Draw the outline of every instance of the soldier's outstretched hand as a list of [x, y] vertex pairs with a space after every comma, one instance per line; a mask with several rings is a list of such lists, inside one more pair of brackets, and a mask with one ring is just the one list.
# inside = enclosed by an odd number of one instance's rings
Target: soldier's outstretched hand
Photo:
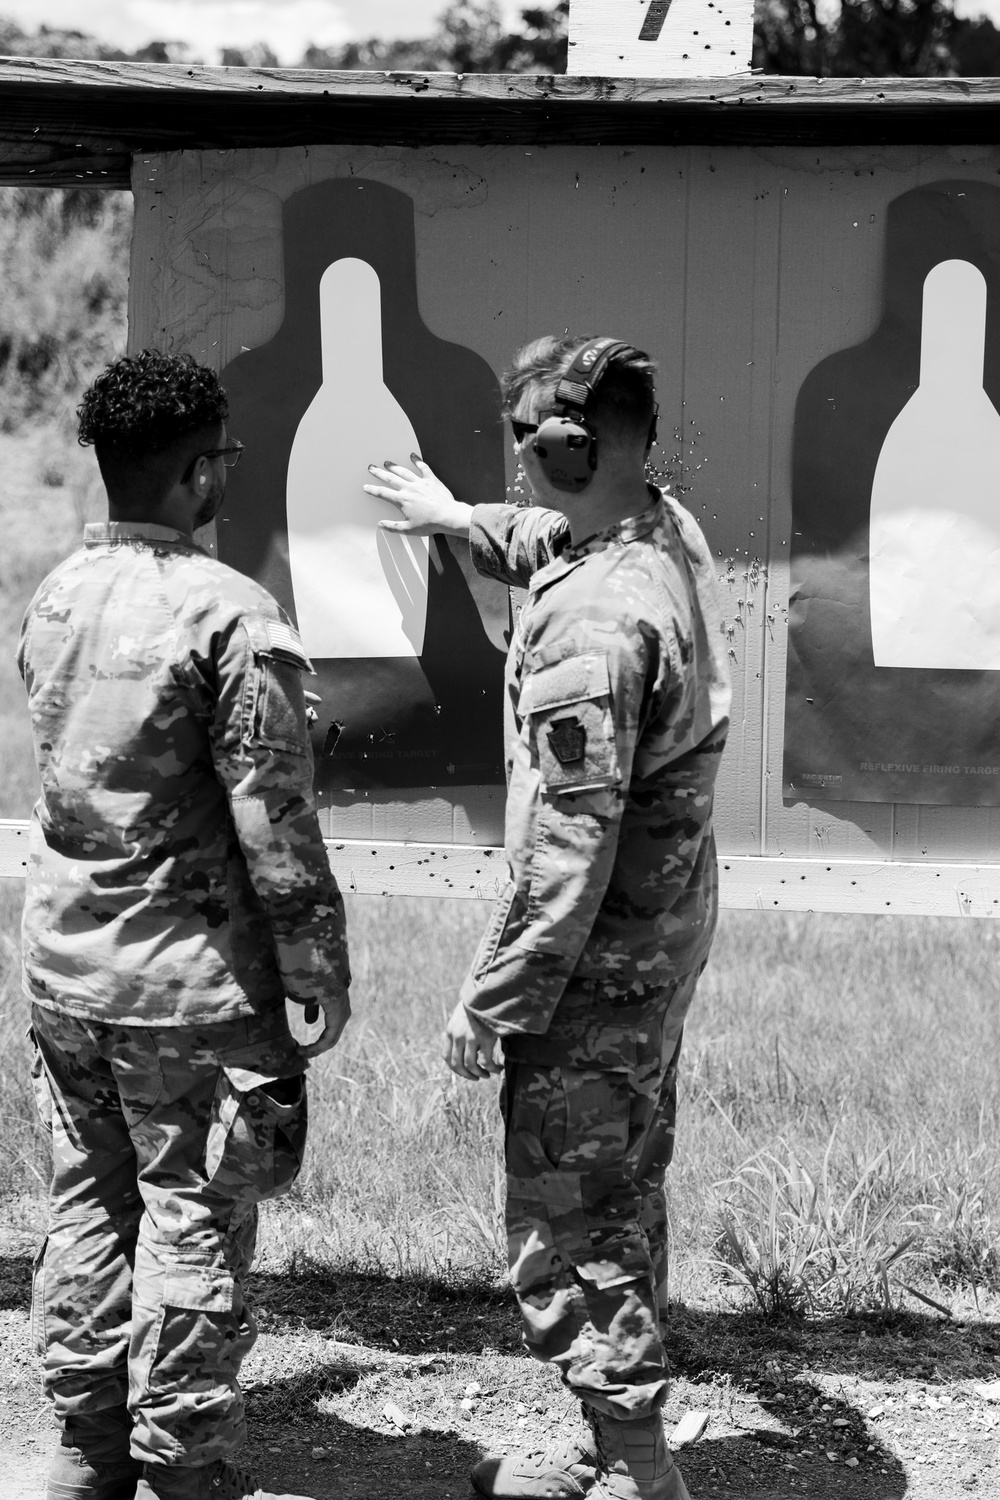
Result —
[[369, 495], [390, 502], [399, 512], [400, 520], [379, 520], [380, 529], [419, 535], [441, 533], [459, 536], [468, 536], [472, 507], [455, 499], [451, 492], [416, 453], [409, 458], [413, 469], [387, 459], [383, 466], [369, 465], [369, 471], [377, 483], [364, 484], [363, 488]]
[[449, 1068], [457, 1075], [470, 1081], [479, 1081], [502, 1071], [502, 1064], [496, 1057], [498, 1039], [495, 1033], [467, 1011], [463, 1003], [459, 1002], [447, 1024], [443, 1056]]
[[[300, 1044], [301, 1055], [311, 1058], [319, 1055], [335, 1046], [339, 1040], [351, 1013], [349, 993], [345, 990], [332, 997], [322, 999], [319, 1003], [322, 1012], [323, 1028], [318, 1036], [307, 1044]], [[314, 1019], [308, 1012], [316, 1007], [307, 1007], [306, 1020], [310, 1021]]]

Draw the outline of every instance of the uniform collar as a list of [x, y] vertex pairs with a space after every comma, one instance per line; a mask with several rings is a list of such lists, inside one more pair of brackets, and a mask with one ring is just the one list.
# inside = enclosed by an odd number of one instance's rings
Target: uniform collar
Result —
[[84, 529], [84, 544], [88, 547], [103, 545], [118, 545], [123, 543], [156, 545], [169, 544], [196, 551], [203, 551], [191, 537], [173, 528], [152, 523], [109, 521], [98, 523], [88, 523]]
[[662, 493], [650, 484], [650, 504], [637, 514], [626, 518], [573, 544], [568, 539], [564, 542], [555, 559], [535, 574], [529, 586], [529, 592], [535, 590], [536, 580], [539, 588], [544, 587], [565, 575], [592, 555], [616, 544], [624, 545], [648, 535], [664, 521], [664, 506]]
[[648, 488], [650, 503], [638, 514], [624, 519], [585, 538], [575, 544], [567, 543], [562, 556], [570, 558], [601, 550], [611, 542], [616, 540], [627, 543], [647, 535], [662, 518], [663, 501], [661, 492], [650, 484]]

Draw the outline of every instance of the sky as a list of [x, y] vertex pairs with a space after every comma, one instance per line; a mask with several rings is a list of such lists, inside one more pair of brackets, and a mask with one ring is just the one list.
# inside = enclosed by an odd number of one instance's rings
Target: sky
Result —
[[[43, 23], [59, 28], [84, 30], [129, 52], [153, 40], [186, 42], [204, 62], [217, 63], [221, 46], [245, 47], [261, 41], [268, 43], [282, 65], [296, 64], [310, 42], [330, 48], [352, 39], [375, 36], [386, 38], [427, 36], [448, 0], [85, 0], [0, 0], [0, 14], [11, 18], [30, 32]], [[954, 0], [959, 15], [988, 15], [1000, 25], [1000, 0]], [[513, 22], [528, 0], [499, 0], [506, 20]]]
[[[0, 0], [0, 14], [13, 19], [28, 32], [43, 24], [58, 28], [82, 30], [131, 51], [153, 40], [186, 41], [205, 62], [217, 63], [221, 46], [244, 47], [263, 40], [269, 44], [283, 65], [296, 64], [308, 43], [331, 47], [352, 39], [373, 36], [391, 38], [428, 36], [448, 0], [85, 0]], [[510, 19], [518, 15], [521, 5], [504, 0], [501, 8]]]

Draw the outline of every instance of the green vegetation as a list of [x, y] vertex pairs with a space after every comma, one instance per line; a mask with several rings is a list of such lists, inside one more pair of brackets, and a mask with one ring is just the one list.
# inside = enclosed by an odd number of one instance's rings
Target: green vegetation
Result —
[[[74, 435], [73, 415], [80, 392], [112, 352], [121, 352], [125, 341], [129, 246], [132, 217], [130, 193], [37, 188], [0, 188], [0, 266], [5, 294], [0, 312], [0, 432], [20, 431], [26, 421], [58, 421], [70, 437]], [[48, 470], [46, 483], [59, 484], [59, 470]]]
[[[496, 0], [453, 0], [443, 10], [430, 36], [402, 40], [373, 37], [332, 49], [309, 46], [296, 66], [315, 69], [386, 69], [403, 71], [508, 72], [558, 73], [566, 70], [568, 0], [558, 0], [551, 6], [530, 6], [520, 12], [520, 26], [508, 31]], [[11, 20], [0, 17], [0, 55], [163, 63], [218, 62], [225, 66], [276, 67], [279, 61], [269, 46], [262, 42], [248, 48], [223, 47], [220, 58], [201, 59], [185, 42], [169, 39], [155, 41], [134, 52], [123, 51], [107, 40], [77, 29], [67, 30], [44, 25], [30, 33]]]
[[[892, 918], [841, 918], [727, 912], [687, 1030], [677, 1156], [670, 1175], [674, 1299], [693, 1307], [749, 1304], [768, 1314], [854, 1312], [923, 1307], [916, 1294], [942, 1307], [1000, 1289], [994, 1226], [1000, 1217], [1000, 1170], [995, 1153], [1000, 1097], [994, 1062], [1000, 1037], [995, 975], [998, 935], [990, 923]], [[418, 1280], [495, 1282], [502, 1275], [502, 1182], [495, 1084], [467, 1085], [447, 1074], [440, 1059], [440, 1030], [488, 912], [476, 902], [357, 898], [349, 899], [356, 1014], [340, 1048], [312, 1068], [310, 1160], [293, 1194], [265, 1215], [262, 1243], [273, 1261]], [[46, 1150], [29, 1098], [15, 962], [17, 889], [8, 882], [0, 891], [0, 1087], [7, 1107], [6, 1153], [0, 1168], [0, 1222], [37, 1221]]]
[[34, 799], [36, 782], [14, 653], [22, 611], [46, 571], [78, 545], [84, 521], [100, 516], [104, 496], [92, 451], [81, 449], [76, 442], [75, 409], [83, 388], [109, 359], [124, 351], [132, 201], [130, 193], [0, 187], [0, 275], [5, 292], [0, 311], [0, 513], [5, 543], [0, 552], [0, 629], [8, 646], [0, 655], [0, 691], [4, 730], [0, 753], [0, 817], [26, 816]]
[[950, 0], [844, 0], [837, 6], [818, 5], [816, 0], [756, 0], [753, 63], [767, 72], [788, 75], [863, 77], [894, 76], [992, 76], [1000, 74], [1000, 31], [988, 17], [958, 16]]

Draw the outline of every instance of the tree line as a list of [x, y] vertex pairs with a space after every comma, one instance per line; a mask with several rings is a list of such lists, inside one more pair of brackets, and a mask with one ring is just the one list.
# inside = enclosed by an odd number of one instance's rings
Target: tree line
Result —
[[[817, 76], [1000, 76], [1000, 31], [989, 18], [957, 17], [951, 0], [842, 0], [838, 9], [821, 0], [756, 0], [753, 65], [766, 73]], [[566, 69], [569, 0], [524, 8], [513, 30], [504, 23], [496, 0], [451, 0], [428, 37], [408, 39], [369, 38], [333, 48], [307, 47], [296, 68], [558, 74]], [[44, 26], [28, 32], [14, 21], [0, 17], [0, 51], [3, 55], [124, 61], [196, 63], [202, 61], [187, 44], [176, 41], [156, 41], [131, 53], [84, 32]], [[253, 47], [223, 47], [220, 60], [224, 66], [277, 67], [278, 59], [263, 41]]]

